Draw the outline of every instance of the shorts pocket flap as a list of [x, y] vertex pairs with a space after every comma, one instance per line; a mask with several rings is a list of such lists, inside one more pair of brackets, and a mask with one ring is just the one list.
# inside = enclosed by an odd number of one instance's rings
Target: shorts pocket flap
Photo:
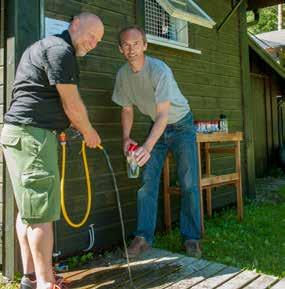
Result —
[[54, 175], [44, 171], [30, 171], [26, 172], [23, 172], [21, 176], [22, 184], [25, 185], [30, 184], [35, 182], [46, 183], [44, 182], [49, 182], [49, 180], [54, 178]]
[[16, 136], [2, 135], [0, 140], [1, 144], [9, 146], [15, 146], [19, 143], [20, 139], [20, 137]]

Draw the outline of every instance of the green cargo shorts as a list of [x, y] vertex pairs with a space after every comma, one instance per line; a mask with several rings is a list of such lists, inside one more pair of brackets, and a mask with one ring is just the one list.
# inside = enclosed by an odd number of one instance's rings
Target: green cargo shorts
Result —
[[33, 224], [51, 222], [60, 219], [60, 181], [58, 165], [58, 144], [56, 134], [50, 130], [38, 128], [26, 125], [17, 125], [5, 124], [3, 127], [0, 140], [11, 180], [18, 209], [24, 224]]

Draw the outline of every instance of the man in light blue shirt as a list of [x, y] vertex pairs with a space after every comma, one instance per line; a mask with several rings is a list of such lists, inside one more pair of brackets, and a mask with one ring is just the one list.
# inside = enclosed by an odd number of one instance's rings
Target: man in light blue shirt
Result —
[[137, 193], [137, 228], [134, 239], [128, 249], [129, 257], [133, 258], [149, 248], [152, 244], [156, 225], [157, 203], [161, 172], [168, 150], [172, 151], [177, 164], [179, 183], [182, 191], [180, 221], [180, 229], [184, 242], [184, 246], [188, 255], [196, 257], [201, 257], [199, 242], [201, 235], [201, 224], [198, 179], [198, 168], [196, 138], [195, 128], [193, 124], [192, 116], [188, 102], [179, 89], [170, 68], [163, 61], [145, 55], [147, 44], [145, 32], [139, 26], [132, 26], [123, 29], [119, 35], [119, 49], [128, 62], [121, 67], [117, 74], [112, 100], [122, 107], [121, 119], [123, 134], [123, 149], [125, 154], [130, 144], [138, 144], [131, 137], [134, 113], [133, 106], [137, 107], [141, 113], [149, 116], [153, 122], [151, 130], [145, 141], [136, 151], [136, 160], [140, 167], [144, 166], [142, 177], [142, 186]]

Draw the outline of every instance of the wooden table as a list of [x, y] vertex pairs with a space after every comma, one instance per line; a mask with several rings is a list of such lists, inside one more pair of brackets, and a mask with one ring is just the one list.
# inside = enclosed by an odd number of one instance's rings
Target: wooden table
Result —
[[[201, 223], [202, 233], [204, 233], [204, 220], [203, 197], [203, 190], [206, 189], [206, 196], [207, 212], [208, 216], [212, 217], [212, 188], [230, 184], [234, 184], [236, 188], [237, 204], [237, 215], [239, 222], [243, 217], [242, 185], [241, 180], [241, 166], [240, 147], [240, 143], [243, 139], [243, 132], [226, 133], [218, 132], [209, 134], [197, 133], [197, 140], [198, 160], [199, 168], [199, 186], [201, 209]], [[170, 186], [169, 169], [169, 153], [164, 164], [163, 180], [164, 186], [163, 190], [164, 200], [164, 219], [166, 230], [171, 230], [171, 210], [170, 197], [172, 193], [180, 194], [180, 188]], [[222, 154], [234, 154], [235, 158], [235, 172], [221, 175], [211, 175], [211, 153]], [[202, 172], [201, 153], [202, 144], [204, 144], [205, 150], [205, 155], [206, 169], [204, 176]], [[211, 147], [211, 143], [224, 143], [229, 142], [233, 143], [233, 146], [221, 147]]]

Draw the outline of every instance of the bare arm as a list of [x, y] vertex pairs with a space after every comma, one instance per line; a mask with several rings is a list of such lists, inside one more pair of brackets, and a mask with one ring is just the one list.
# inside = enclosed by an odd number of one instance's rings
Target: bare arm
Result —
[[87, 111], [83, 102], [80, 96], [77, 86], [73, 84], [57, 84], [56, 87], [60, 95], [64, 110], [67, 116], [73, 125], [81, 132], [83, 136], [87, 146], [91, 148], [94, 148], [101, 143], [101, 139], [97, 132], [92, 126], [89, 120]]
[[125, 154], [127, 150], [129, 145], [132, 144], [137, 144], [135, 141], [130, 138], [130, 135], [133, 123], [133, 107], [131, 106], [126, 106], [128, 107], [123, 107], [121, 113], [121, 121], [123, 137], [123, 150]]
[[142, 166], [147, 162], [150, 157], [150, 153], [158, 140], [163, 133], [167, 125], [168, 121], [168, 115], [169, 111], [170, 103], [169, 101], [163, 101], [165, 102], [158, 103], [156, 106], [156, 117], [155, 122], [148, 137], [142, 147], [139, 148], [136, 153], [137, 156], [136, 159], [139, 165]]

